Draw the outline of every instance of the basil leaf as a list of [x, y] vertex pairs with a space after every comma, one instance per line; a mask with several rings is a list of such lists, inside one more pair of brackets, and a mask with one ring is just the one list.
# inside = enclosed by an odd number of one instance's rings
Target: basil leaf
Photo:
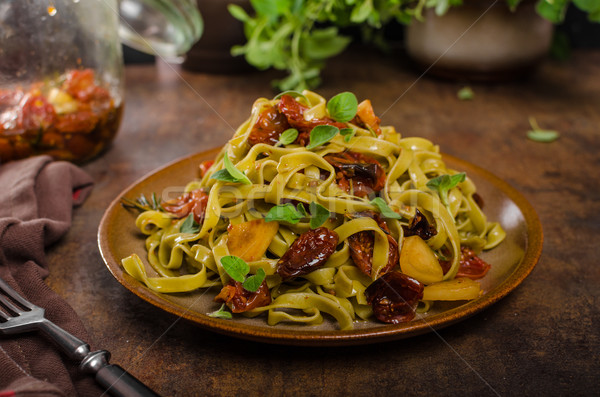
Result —
[[386, 202], [380, 197], [377, 197], [369, 202], [373, 205], [377, 206], [381, 214], [382, 215], [386, 218], [395, 219], [401, 219], [401, 216], [390, 208]]
[[329, 125], [318, 125], [311, 130], [309, 143], [306, 147], [306, 149], [310, 150], [322, 145], [330, 141], [334, 136], [338, 134], [339, 128]]
[[225, 168], [216, 172], [212, 174], [211, 179], [214, 179], [228, 182], [248, 184], [252, 184], [248, 177], [235, 167], [231, 161], [226, 153], [224, 157], [224, 164]]
[[304, 206], [303, 203], [299, 202], [297, 206], [297, 211], [304, 217], [308, 217], [309, 215]]
[[444, 174], [432, 179], [427, 182], [426, 186], [432, 190], [437, 191], [440, 198], [443, 204], [447, 206], [448, 204], [448, 192], [466, 179], [466, 175], [464, 172], [462, 173], [452, 175]]
[[218, 310], [208, 314], [209, 317], [226, 319], [230, 319], [233, 317], [232, 316], [231, 312], [225, 310], [225, 305], [224, 302]]
[[298, 130], [294, 128], [289, 128], [282, 133], [279, 138], [278, 145], [286, 145], [290, 144], [294, 142], [298, 136]]
[[228, 182], [237, 183], [237, 179], [232, 176], [231, 175], [226, 169], [222, 169], [217, 171], [212, 174], [210, 179], [214, 179], [223, 181]]
[[193, 214], [190, 213], [184, 221], [180, 227], [180, 232], [183, 233], [188, 233], [195, 234], [199, 232], [200, 231], [200, 227], [198, 223], [194, 220]]
[[457, 94], [458, 99], [463, 100], [472, 100], [474, 97], [474, 93], [470, 86], [465, 86], [458, 91]]
[[234, 4], [228, 4], [227, 8], [230, 14], [236, 19], [242, 22], [247, 22], [251, 19], [250, 18], [244, 9], [238, 5]]
[[311, 202], [309, 206], [310, 214], [311, 212], [310, 226], [312, 229], [316, 229], [324, 224], [330, 216], [330, 213], [327, 208], [315, 202]]
[[552, 130], [541, 130], [531, 130], [527, 132], [527, 137], [531, 140], [538, 142], [542, 142], [547, 143], [557, 140], [560, 136], [559, 132]]
[[344, 128], [340, 130], [340, 133], [343, 137], [344, 135], [344, 140], [347, 144], [355, 134], [356, 132], [357, 131], [351, 128]]
[[245, 278], [249, 271], [249, 266], [242, 258], [232, 255], [222, 257], [220, 261], [224, 269], [229, 276], [236, 281], [240, 282], [244, 282]]
[[260, 287], [263, 282], [266, 276], [264, 269], [260, 268], [256, 270], [256, 274], [249, 277], [243, 282], [243, 288], [251, 292], [256, 292]]
[[301, 44], [301, 49], [302, 53], [311, 55], [309, 56], [315, 60], [326, 59], [332, 57], [342, 52], [348, 45], [351, 42], [351, 38], [341, 35], [338, 31], [337, 27], [332, 26], [322, 29], [312, 29], [311, 33], [303, 38]]
[[295, 224], [299, 222], [303, 217], [303, 215], [297, 211], [295, 207], [291, 203], [287, 203], [282, 205], [278, 205], [271, 208], [265, 217], [265, 222], [277, 221], [281, 221], [286, 222], [291, 224]]
[[357, 112], [357, 108], [358, 104], [356, 97], [353, 93], [348, 92], [344, 92], [337, 95], [330, 99], [327, 103], [327, 109], [331, 117], [335, 120], [339, 122], [347, 122], [353, 119]]

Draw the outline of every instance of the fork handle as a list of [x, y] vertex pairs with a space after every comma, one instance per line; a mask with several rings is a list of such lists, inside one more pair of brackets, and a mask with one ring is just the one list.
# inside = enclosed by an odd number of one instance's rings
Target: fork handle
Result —
[[85, 342], [71, 334], [55, 324], [51, 321], [44, 318], [38, 325], [38, 329], [45, 333], [48, 336], [72, 359], [77, 361], [81, 361], [89, 354], [89, 345]]
[[110, 355], [109, 351], [101, 350], [89, 354], [80, 366], [85, 372], [95, 373], [95, 379], [110, 395], [117, 397], [161, 397], [136, 378], [121, 367], [117, 365], [109, 364], [108, 361]]

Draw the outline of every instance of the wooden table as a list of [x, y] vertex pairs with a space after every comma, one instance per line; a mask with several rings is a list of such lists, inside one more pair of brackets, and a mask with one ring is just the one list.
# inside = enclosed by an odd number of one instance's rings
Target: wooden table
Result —
[[[401, 55], [386, 57], [373, 53], [349, 53], [332, 61], [324, 73], [324, 84], [319, 90], [326, 98], [344, 90], [354, 91], [358, 98], [370, 98], [384, 122], [406, 135], [422, 136], [439, 144], [443, 151], [483, 167], [510, 183], [532, 203], [541, 218], [545, 234], [544, 250], [536, 269], [513, 293], [480, 314], [438, 332], [388, 343], [338, 348], [305, 348], [262, 344], [219, 335], [157, 309], [126, 290], [106, 271], [95, 241], [98, 225], [105, 208], [126, 186], [160, 166], [182, 156], [224, 144], [248, 115], [253, 101], [260, 96], [273, 97], [269, 82], [276, 74], [255, 72], [228, 76], [189, 73], [163, 63], [126, 68], [126, 108], [121, 130], [109, 152], [84, 167], [97, 182], [90, 198], [74, 212], [73, 226], [66, 237], [50, 249], [50, 286], [68, 300], [81, 317], [99, 348], [109, 349], [117, 362], [163, 395], [456, 395], [583, 395], [597, 393], [600, 382], [600, 266], [597, 248], [600, 226], [600, 51], [578, 52], [566, 63], [546, 61], [530, 80], [499, 85], [472, 85], [476, 97], [471, 101], [459, 101], [456, 95], [462, 84], [421, 77]], [[560, 131], [560, 140], [546, 145], [526, 139], [530, 115], [543, 127]]]

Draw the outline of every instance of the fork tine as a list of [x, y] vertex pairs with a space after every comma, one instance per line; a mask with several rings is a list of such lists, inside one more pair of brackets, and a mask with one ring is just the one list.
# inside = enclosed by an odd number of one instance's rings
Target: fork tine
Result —
[[4, 296], [5, 295], [0, 294], [0, 307], [4, 306], [7, 309], [17, 315], [23, 313], [23, 309], [20, 308], [16, 306]]
[[36, 306], [26, 300], [18, 293], [8, 285], [5, 281], [0, 278], [0, 292], [4, 292], [4, 294], [12, 299], [12, 300], [17, 302], [24, 307], [30, 309], [34, 309]]

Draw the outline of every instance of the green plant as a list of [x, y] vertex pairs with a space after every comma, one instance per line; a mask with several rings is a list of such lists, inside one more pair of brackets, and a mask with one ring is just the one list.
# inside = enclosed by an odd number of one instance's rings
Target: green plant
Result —
[[[243, 22], [247, 42], [243, 45], [232, 47], [232, 54], [239, 56], [243, 55], [248, 63], [261, 70], [272, 68], [286, 71], [288, 76], [273, 82], [276, 88], [283, 90], [298, 90], [314, 88], [320, 84], [320, 73], [328, 59], [342, 52], [351, 42], [352, 38], [341, 33], [340, 29], [354, 26], [360, 28], [363, 38], [383, 46], [381, 27], [393, 20], [405, 25], [414, 19], [422, 19], [422, 11], [426, 8], [433, 8], [438, 15], [443, 15], [451, 7], [462, 5], [462, 0], [249, 0], [255, 13], [251, 16], [237, 5], [229, 5], [229, 11], [237, 19]], [[590, 20], [600, 22], [600, 0], [539, 0], [536, 6], [538, 14], [554, 23], [560, 23], [563, 19], [567, 8], [571, 2], [577, 7], [588, 13]], [[510, 8], [514, 10], [522, 0], [505, 0]]]

